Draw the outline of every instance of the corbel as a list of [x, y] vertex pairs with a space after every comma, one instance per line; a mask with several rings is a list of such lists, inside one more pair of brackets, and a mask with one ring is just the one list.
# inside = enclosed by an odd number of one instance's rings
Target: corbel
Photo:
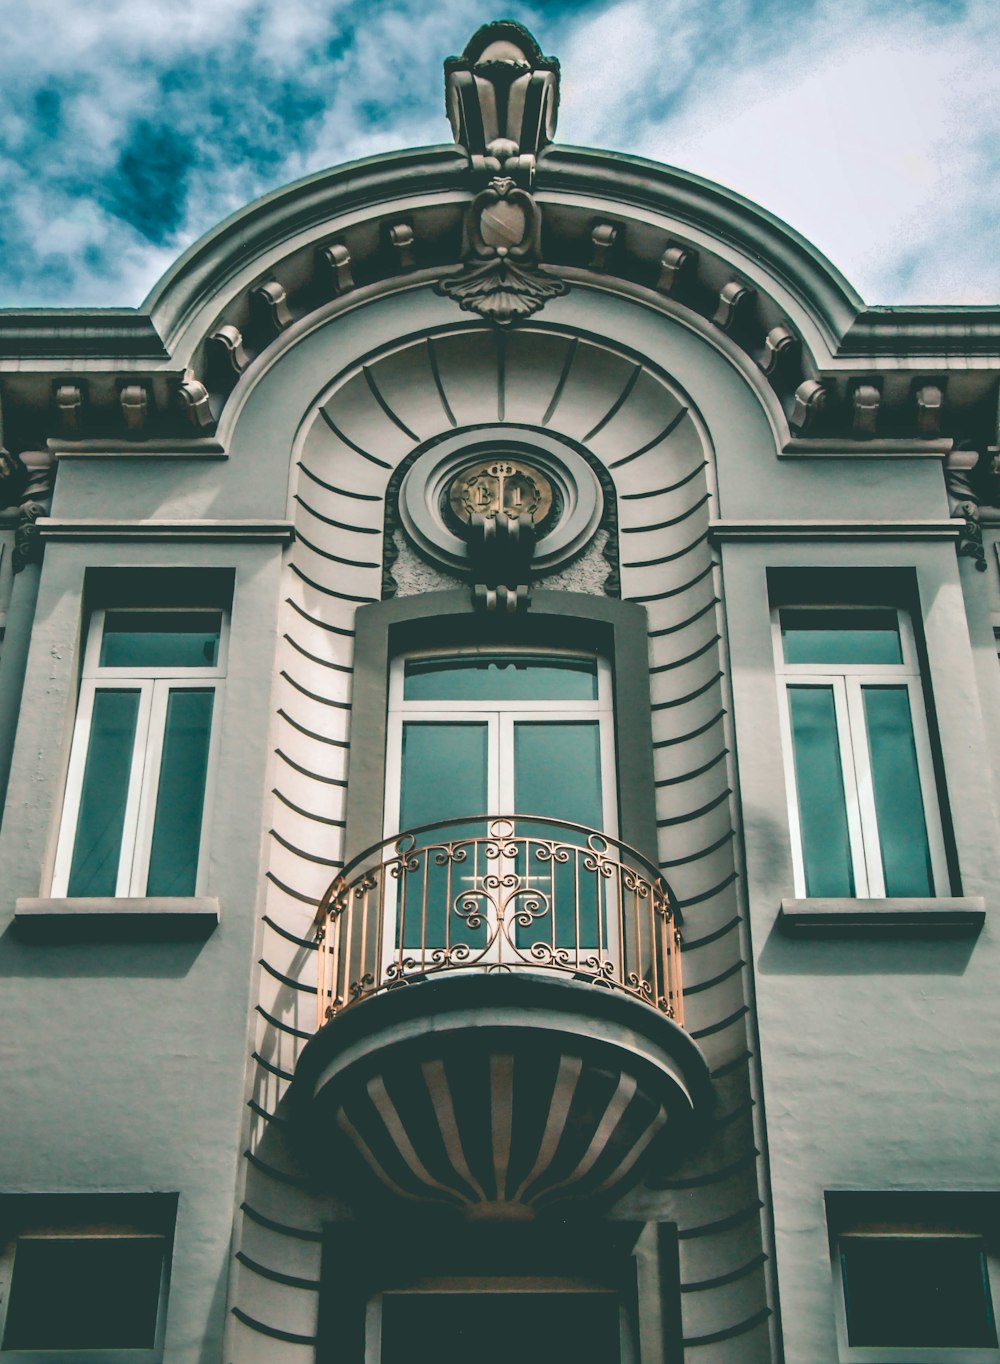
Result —
[[878, 420], [881, 401], [881, 392], [878, 386], [869, 382], [858, 382], [853, 388], [851, 394], [852, 434], [855, 439], [868, 439], [874, 437], [877, 431]]
[[387, 235], [390, 244], [397, 256], [397, 265], [400, 270], [409, 270], [415, 266], [414, 241], [414, 234], [412, 226], [404, 221], [389, 226]]
[[819, 380], [809, 379], [802, 382], [795, 391], [792, 412], [789, 420], [790, 426], [801, 434], [805, 434], [814, 429], [827, 403], [827, 390]]
[[12, 556], [12, 568], [16, 574], [30, 564], [42, 562], [42, 542], [37, 522], [39, 517], [49, 514], [55, 468], [55, 456], [49, 449], [23, 451], [20, 456], [20, 462], [26, 472], [27, 479], [21, 495]]
[[764, 355], [760, 365], [765, 375], [770, 378], [775, 378], [794, 356], [798, 348], [798, 339], [794, 332], [785, 324], [778, 324], [768, 331], [764, 340]]
[[70, 436], [78, 436], [81, 430], [84, 401], [84, 391], [79, 383], [58, 383], [54, 384], [54, 401], [63, 434]]
[[214, 331], [208, 338], [213, 360], [218, 362], [221, 368], [237, 377], [244, 371], [249, 363], [249, 358], [245, 350], [242, 333], [235, 325], [225, 324]]
[[667, 247], [661, 258], [659, 276], [656, 286], [657, 291], [668, 294], [675, 293], [685, 277], [697, 267], [697, 251], [675, 244]]
[[353, 277], [351, 256], [348, 247], [342, 242], [333, 242], [319, 248], [317, 254], [320, 262], [332, 281], [334, 294], [338, 296], [349, 291], [355, 287], [355, 282]]
[[119, 401], [126, 429], [129, 434], [139, 436], [144, 430], [149, 414], [149, 395], [146, 385], [139, 383], [122, 385], [119, 394]]
[[720, 290], [716, 311], [712, 320], [715, 325], [728, 334], [733, 331], [742, 314], [755, 297], [756, 291], [743, 281], [738, 279], [734, 279], [727, 282]]
[[177, 390], [178, 404], [189, 422], [197, 431], [204, 431], [214, 426], [215, 420], [211, 410], [209, 395], [206, 386], [188, 371], [180, 383]]
[[979, 460], [979, 453], [974, 450], [952, 449], [945, 458], [944, 474], [951, 515], [962, 522], [957, 548], [958, 555], [972, 558], [978, 571], [985, 572], [987, 565], [979, 516], [979, 499], [972, 485], [971, 474]]
[[609, 223], [596, 223], [593, 228], [591, 234], [592, 251], [589, 265], [590, 269], [600, 272], [605, 272], [607, 268], [607, 258], [618, 237], [619, 230], [616, 225]]
[[276, 334], [285, 329], [293, 320], [288, 306], [286, 289], [278, 280], [270, 280], [257, 285], [251, 292], [251, 306], [263, 322]]
[[940, 435], [944, 393], [943, 385], [936, 383], [923, 383], [916, 387], [914, 393], [916, 412], [917, 429], [920, 436], [926, 439], [934, 439]]

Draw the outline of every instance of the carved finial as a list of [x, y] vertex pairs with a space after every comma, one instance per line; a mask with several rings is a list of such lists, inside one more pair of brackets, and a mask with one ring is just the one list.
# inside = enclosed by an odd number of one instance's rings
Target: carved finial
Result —
[[406, 222], [392, 224], [388, 229], [388, 239], [397, 256], [399, 270], [408, 270], [413, 268], [415, 264], [414, 245], [414, 234], [412, 226]]
[[64, 434], [75, 436], [80, 433], [84, 396], [82, 386], [76, 383], [56, 383], [54, 391], [54, 401], [60, 420], [61, 428]]
[[852, 414], [852, 429], [854, 437], [858, 439], [871, 438], [876, 434], [881, 397], [880, 388], [871, 383], [858, 383], [853, 389], [851, 396]]
[[672, 294], [676, 292], [684, 277], [695, 269], [697, 262], [697, 252], [689, 248], [676, 244], [667, 247], [662, 256], [660, 263], [660, 272], [656, 287], [661, 293]]
[[211, 410], [208, 391], [205, 385], [188, 370], [179, 386], [177, 392], [177, 401], [188, 420], [197, 430], [203, 431], [214, 426], [215, 420]]
[[609, 223], [597, 223], [593, 228], [591, 235], [592, 249], [590, 264], [591, 269], [602, 272], [607, 269], [607, 256], [617, 240], [619, 229], [616, 225]]
[[467, 150], [474, 171], [483, 182], [501, 173], [530, 188], [537, 154], [554, 138], [559, 98], [559, 63], [544, 55], [530, 32], [516, 21], [500, 20], [481, 27], [469, 41], [461, 57], [449, 57], [445, 63], [446, 109], [456, 142]]
[[755, 291], [742, 280], [735, 279], [726, 283], [720, 291], [718, 303], [713, 323], [726, 333], [731, 333], [747, 307], [755, 297]]
[[940, 436], [942, 411], [944, 398], [943, 386], [936, 383], [925, 383], [916, 388], [915, 395], [918, 433], [924, 438], [932, 439]]
[[823, 384], [814, 378], [802, 382], [795, 391], [792, 411], [789, 421], [793, 428], [804, 434], [814, 428], [826, 405], [827, 393]]
[[124, 385], [120, 390], [119, 399], [126, 428], [131, 435], [141, 435], [148, 417], [149, 399], [147, 388], [142, 383]]
[[253, 289], [251, 295], [251, 306], [259, 317], [274, 333], [278, 333], [291, 323], [292, 317], [287, 304], [287, 294], [283, 285], [275, 279], [260, 284]]
[[778, 324], [769, 330], [764, 339], [764, 356], [760, 366], [767, 377], [774, 377], [794, 355], [798, 348], [798, 339], [789, 327], [783, 324]]
[[331, 278], [335, 295], [339, 295], [347, 292], [355, 287], [352, 271], [351, 256], [348, 248], [343, 242], [334, 242], [319, 248], [318, 257]]
[[249, 358], [245, 350], [241, 331], [235, 325], [227, 324], [220, 327], [210, 335], [209, 340], [213, 360], [223, 371], [239, 376], [248, 365]]

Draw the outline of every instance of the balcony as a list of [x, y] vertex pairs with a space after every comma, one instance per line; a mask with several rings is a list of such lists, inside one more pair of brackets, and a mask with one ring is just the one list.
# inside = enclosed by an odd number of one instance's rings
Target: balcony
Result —
[[388, 838], [355, 859], [331, 885], [317, 913], [317, 1033], [302, 1053], [293, 1092], [299, 1129], [318, 1172], [338, 1172], [355, 1197], [371, 1194], [446, 1204], [473, 1218], [525, 1218], [571, 1201], [583, 1206], [612, 1199], [641, 1177], [652, 1162], [662, 1166], [683, 1150], [712, 1105], [707, 1067], [695, 1043], [684, 1033], [680, 946], [675, 901], [659, 870], [634, 849], [603, 833], [555, 820], [519, 816], [448, 821]]

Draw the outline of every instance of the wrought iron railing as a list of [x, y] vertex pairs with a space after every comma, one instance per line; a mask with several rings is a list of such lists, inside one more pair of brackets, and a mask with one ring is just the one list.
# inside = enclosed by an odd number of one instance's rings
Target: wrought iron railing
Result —
[[323, 897], [317, 914], [318, 974], [318, 1026], [362, 999], [448, 970], [552, 971], [632, 995], [683, 1024], [680, 945], [673, 894], [656, 867], [637, 851], [607, 835], [569, 823], [532, 816], [480, 817], [442, 822], [398, 834], [363, 852], [344, 868]]

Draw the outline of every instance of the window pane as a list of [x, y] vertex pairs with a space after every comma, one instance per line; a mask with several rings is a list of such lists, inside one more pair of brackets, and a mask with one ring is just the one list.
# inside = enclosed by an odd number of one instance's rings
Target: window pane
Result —
[[854, 897], [855, 890], [834, 699], [833, 687], [796, 686], [788, 689], [806, 892], [807, 896]]
[[181, 896], [195, 894], [214, 696], [214, 690], [173, 689], [169, 692], [146, 892], [150, 896]]
[[780, 611], [780, 623], [785, 661], [790, 664], [900, 664], [903, 660], [896, 610], [847, 610], [789, 609]]
[[100, 651], [100, 666], [117, 667], [209, 667], [217, 664], [221, 629], [221, 612], [215, 611], [173, 612], [107, 611]]
[[532, 700], [553, 699], [572, 701], [589, 701], [597, 699], [597, 670], [595, 660], [490, 657], [472, 658], [414, 660], [406, 661], [404, 677], [404, 698], [408, 700], [426, 700], [449, 699], [498, 701], [520, 699]]
[[927, 1236], [902, 1239], [871, 1237], [841, 1242], [841, 1261], [849, 1337], [851, 1346], [986, 1348], [997, 1345], [983, 1248], [977, 1240]]
[[[400, 828], [405, 830], [440, 820], [483, 814], [488, 810], [488, 727], [486, 723], [408, 722], [403, 725], [402, 774]], [[415, 857], [398, 883], [397, 928], [401, 917], [403, 947], [418, 948], [422, 940], [429, 945], [460, 942], [479, 947], [486, 945], [486, 924], [471, 930], [455, 912], [455, 896], [472, 884], [472, 879], [495, 869], [478, 863], [476, 850], [466, 862], [443, 865], [435, 863], [433, 854]], [[448, 841], [484, 835], [485, 825], [472, 822], [442, 829], [440, 838]], [[432, 830], [420, 837], [420, 844], [432, 843], [436, 834]]]
[[886, 896], [925, 896], [933, 893], [933, 880], [908, 693], [905, 687], [864, 687], [863, 692]]
[[[603, 810], [599, 729], [598, 722], [530, 722], [514, 724], [515, 810], [569, 821], [600, 831], [603, 825]], [[582, 859], [575, 856], [560, 864], [536, 856], [533, 866], [517, 869], [529, 886], [547, 896], [547, 908], [531, 925], [517, 925], [516, 945], [522, 948], [541, 940], [553, 946], [572, 946], [576, 943], [577, 920], [579, 914], [580, 945], [592, 947], [606, 939], [600, 919], [600, 880], [588, 872]], [[583, 844], [586, 837], [517, 819], [518, 834]]]
[[83, 783], [67, 892], [71, 896], [114, 896], [116, 888], [140, 695], [139, 690], [98, 690], [95, 695]]
[[164, 1248], [162, 1237], [103, 1239], [95, 1237], [61, 1238], [24, 1238], [17, 1242], [3, 1349], [113, 1349], [154, 1347]]
[[382, 1305], [380, 1364], [471, 1364], [551, 1364], [555, 1358], [586, 1364], [618, 1364], [620, 1357], [619, 1307], [615, 1295], [591, 1293], [459, 1293], [385, 1294]]

